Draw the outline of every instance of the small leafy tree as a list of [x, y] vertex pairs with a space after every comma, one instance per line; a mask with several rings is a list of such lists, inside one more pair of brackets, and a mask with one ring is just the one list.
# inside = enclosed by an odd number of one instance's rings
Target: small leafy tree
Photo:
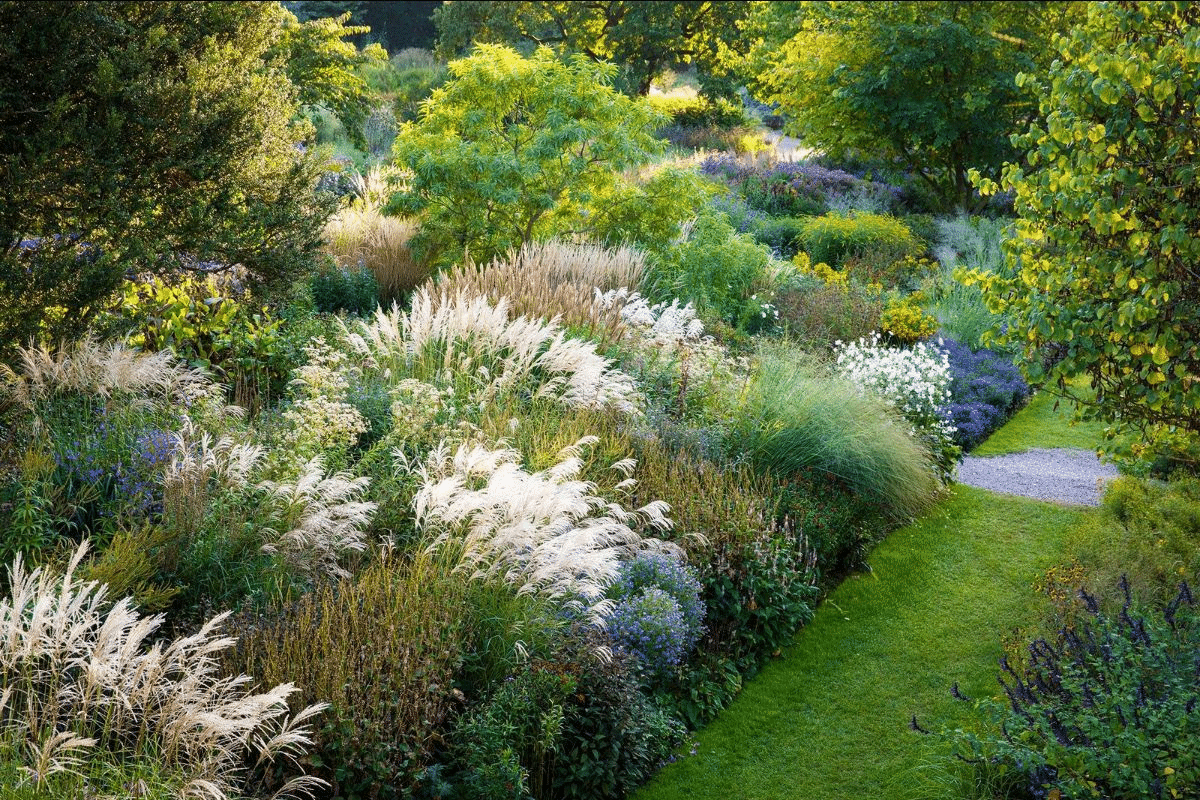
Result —
[[[1089, 4], [1087, 24], [1058, 39], [1059, 58], [1045, 76], [1020, 78], [1039, 89], [1043, 119], [1016, 141], [1027, 154], [1025, 162], [1007, 165], [1001, 185], [1016, 192], [1019, 235], [1011, 241], [1007, 268], [995, 274], [975, 273], [991, 309], [1009, 316], [1008, 341], [1024, 348], [1025, 368], [1032, 381], [1056, 380], [1061, 393], [1073, 394], [1065, 379], [1080, 372], [1087, 373], [1097, 394], [1088, 415], [1141, 427], [1170, 425], [1192, 434], [1200, 433], [1200, 173], [1197, 99], [1200, 95], [1200, 7], [1186, 2]], [[1054, 344], [1063, 357], [1049, 366], [1042, 360], [1043, 348]], [[992, 182], [980, 180], [985, 191], [999, 188]]]
[[527, 58], [502, 45], [481, 45], [472, 56], [450, 63], [451, 80], [431, 95], [418, 123], [404, 125], [393, 148], [397, 161], [412, 173], [405, 189], [392, 197], [390, 211], [421, 216], [421, 229], [414, 243], [432, 262], [443, 263], [468, 255], [479, 262], [531, 240], [566, 234], [605, 236], [640, 230], [663, 230], [663, 225], [629, 225], [622, 206], [646, 207], [638, 201], [646, 193], [664, 197], [664, 181], [680, 189], [662, 207], [646, 209], [654, 216], [678, 221], [689, 214], [692, 182], [680, 171], [663, 171], [642, 191], [633, 189], [618, 173], [646, 162], [664, 146], [653, 134], [665, 119], [642, 101], [624, 96], [610, 88], [614, 67], [577, 55], [563, 63], [546, 47]]

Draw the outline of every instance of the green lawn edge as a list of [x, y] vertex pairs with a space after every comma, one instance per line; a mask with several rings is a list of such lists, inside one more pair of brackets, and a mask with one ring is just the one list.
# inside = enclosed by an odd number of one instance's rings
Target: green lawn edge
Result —
[[724, 713], [696, 736], [697, 753], [668, 766], [633, 796], [637, 800], [673, 800], [677, 798], [736, 800], [857, 800], [946, 796], [945, 775], [930, 754], [936, 743], [910, 730], [909, 721], [915, 713], [928, 728], [959, 724], [968, 708], [949, 694], [955, 681], [968, 696], [994, 695], [1002, 639], [1036, 618], [1038, 600], [1030, 584], [1061, 557], [1068, 531], [1089, 512], [957, 486], [930, 516], [893, 534], [870, 556], [871, 571], [851, 576], [836, 589], [782, 657], [768, 665]]
[[[969, 454], [987, 456], [1024, 452], [1034, 448], [1069, 448], [1096, 451], [1104, 442], [1104, 423], [1074, 421], [1075, 403], [1044, 390], [1035, 394], [1026, 406]], [[1071, 383], [1075, 389], [1086, 393], [1086, 382], [1077, 379]]]

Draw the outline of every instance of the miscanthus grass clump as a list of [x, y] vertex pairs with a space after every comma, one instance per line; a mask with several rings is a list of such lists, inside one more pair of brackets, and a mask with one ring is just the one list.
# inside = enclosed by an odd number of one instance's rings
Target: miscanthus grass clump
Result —
[[[295, 687], [284, 683], [257, 694], [250, 689], [251, 677], [221, 675], [217, 656], [234, 642], [218, 634], [226, 613], [209, 620], [195, 634], [166, 642], [153, 639], [164, 617], [142, 617], [127, 598], [110, 603], [104, 585], [80, 581], [75, 574], [88, 549], [86, 543], [77, 549], [61, 577], [41, 567], [28, 572], [19, 555], [9, 567], [8, 597], [0, 603], [0, 770], [19, 773], [18, 784], [49, 797], [84, 797], [88, 778], [121, 770], [127, 764], [151, 764], [177, 797], [222, 800], [242, 796], [254, 771], [276, 759], [297, 760], [310, 744], [306, 723], [324, 708], [315, 704], [291, 716], [287, 702]], [[286, 785], [280, 796], [310, 794], [321, 782], [301, 774]]]
[[[592, 621], [602, 625], [612, 601], [605, 599], [605, 589], [618, 578], [621, 562], [644, 550], [678, 551], [676, 545], [641, 535], [640, 529], [667, 531], [671, 526], [666, 503], [656, 500], [632, 511], [599, 495], [595, 484], [580, 479], [584, 449], [599, 440], [587, 437], [561, 452], [559, 462], [548, 469], [531, 473], [522, 468], [519, 452], [505, 448], [491, 449], [481, 445], [461, 445], [452, 453], [444, 447], [432, 453], [417, 472], [422, 483], [414, 501], [417, 522], [431, 536], [430, 549], [445, 552], [458, 563], [456, 569], [478, 579], [500, 580], [523, 593], [540, 595], [591, 616]], [[613, 466], [627, 475], [634, 466], [628, 458]], [[617, 484], [618, 490], [633, 486], [630, 478]]]
[[350, 348], [364, 359], [365, 368], [396, 382], [409, 377], [449, 390], [466, 404], [481, 407], [499, 396], [515, 394], [549, 399], [569, 407], [633, 411], [634, 386], [631, 378], [615, 368], [589, 342], [568, 337], [558, 324], [518, 317], [512, 320], [506, 299], [494, 303], [487, 298], [463, 292], [433, 295], [425, 286], [413, 296], [410, 311], [379, 309], [373, 319], [344, 332]]

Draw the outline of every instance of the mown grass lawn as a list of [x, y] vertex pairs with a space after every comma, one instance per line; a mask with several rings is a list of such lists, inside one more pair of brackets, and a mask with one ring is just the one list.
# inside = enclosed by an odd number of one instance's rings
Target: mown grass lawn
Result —
[[[1047, 391], [1041, 391], [1033, 397], [1027, 405], [1002, 427], [972, 451], [971, 455], [986, 456], [1023, 452], [1033, 448], [1071, 448], [1095, 450], [1104, 442], [1103, 433], [1105, 424], [1096, 422], [1072, 422], [1075, 408], [1071, 401], [1059, 398]], [[1079, 391], [1085, 391], [1086, 380], [1077, 378], [1071, 384]]]
[[954, 797], [929, 753], [935, 742], [910, 730], [909, 721], [914, 714], [930, 729], [961, 719], [968, 706], [950, 697], [950, 686], [957, 681], [964, 693], [975, 696], [997, 692], [995, 677], [1002, 639], [1037, 615], [1031, 582], [1061, 555], [1066, 533], [1085, 514], [1092, 513], [960, 486], [928, 517], [891, 535], [870, 557], [871, 572], [849, 577], [822, 605], [812, 623], [798, 635], [793, 646], [752, 681], [732, 707], [697, 735], [698, 753], [667, 767], [635, 796], [638, 800], [703, 799], [875, 800], [881, 798]]

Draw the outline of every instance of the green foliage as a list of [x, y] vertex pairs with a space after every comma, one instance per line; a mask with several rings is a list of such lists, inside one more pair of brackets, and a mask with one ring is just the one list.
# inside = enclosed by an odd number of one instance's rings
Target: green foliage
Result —
[[729, 129], [741, 128], [747, 126], [748, 122], [746, 115], [741, 107], [728, 100], [720, 99], [715, 101], [700, 97], [650, 96], [649, 101], [651, 107], [668, 117], [671, 124], [683, 127], [699, 128], [710, 127]]
[[1200, 615], [1186, 583], [1165, 610], [1144, 609], [1132, 602], [1128, 582], [1121, 582], [1126, 601], [1119, 612], [1106, 611], [1085, 591], [1076, 617], [1062, 621], [1063, 627], [1054, 641], [1034, 640], [1019, 664], [1003, 659], [1000, 682], [1007, 698], [979, 700], [978, 707], [987, 727], [979, 732], [958, 730], [948, 734], [958, 754], [983, 765], [983, 769], [1011, 772], [1016, 796], [1038, 794], [1080, 800], [1097, 796], [1122, 800], [1151, 797], [1196, 797], [1200, 779], [1200, 741], [1195, 724], [1195, 677], [1200, 667]]
[[770, 247], [780, 258], [791, 259], [800, 251], [801, 244], [800, 239], [808, 223], [805, 217], [774, 216], [766, 219], [755, 226], [752, 232], [755, 240]]
[[1034, 112], [1033, 103], [1014, 85], [1014, 77], [1048, 52], [1047, 39], [1078, 16], [1078, 4], [916, 2], [878, 3], [831, 2], [774, 5], [762, 23], [764, 37], [755, 58], [762, 97], [778, 103], [789, 118], [788, 131], [837, 156], [877, 152], [919, 176], [946, 207], [975, 205], [967, 172], [974, 167], [994, 176], [1012, 152], [1008, 134]]
[[297, 275], [310, 263], [332, 203], [312, 197], [319, 161], [294, 146], [305, 137], [305, 125], [294, 123], [299, 90], [283, 77], [282, 11], [277, 4], [148, 3], [11, 5], [0, 6], [0, 52], [6, 62], [23, 64], [0, 78], [0, 181], [5, 198], [0, 215], [0, 351], [37, 336], [76, 337], [126, 274], [169, 273], [208, 264], [222, 268], [241, 263], [254, 281], [276, 281]]
[[287, 355], [281, 321], [274, 318], [267, 306], [253, 303], [250, 296], [213, 276], [203, 278], [188, 276], [177, 282], [160, 279], [125, 284], [119, 309], [99, 323], [116, 328], [132, 327], [127, 336], [129, 343], [150, 353], [168, 349], [191, 365], [205, 370], [227, 385], [232, 400], [247, 408], [259, 408], [270, 399], [282, 397], [293, 365]]
[[624, 66], [623, 83], [638, 94], [647, 95], [653, 80], [666, 69], [681, 63], [697, 65], [703, 92], [713, 97], [732, 96], [735, 86], [732, 73], [750, 46], [745, 23], [765, 4], [734, 2], [637, 2], [626, 0], [601, 4], [570, 2], [530, 2], [465, 0], [441, 5], [434, 15], [438, 33], [438, 51], [448, 58], [461, 53], [473, 43], [503, 43], [544, 46], [549, 45], [569, 53], [582, 53], [597, 61], [610, 61]]
[[[227, 672], [253, 674], [269, 684], [279, 675], [301, 687], [294, 701], [301, 705], [318, 696], [332, 705], [314, 738], [316, 749], [307, 759], [309, 771], [331, 781], [334, 796], [363, 800], [403, 797], [428, 762], [433, 735], [448, 710], [451, 676], [460, 656], [461, 639], [459, 622], [461, 583], [422, 555], [408, 563], [387, 559], [368, 568], [355, 579], [323, 586], [289, 606], [257, 619], [244, 619], [236, 647], [224, 657]], [[276, 787], [291, 776], [282, 766], [271, 780]]]
[[308, 281], [316, 311], [330, 313], [341, 311], [362, 315], [373, 311], [379, 304], [379, 286], [374, 274], [371, 270], [364, 266], [344, 268], [329, 261], [311, 276]]
[[779, 291], [775, 301], [779, 314], [779, 322], [790, 338], [812, 352], [826, 352], [838, 341], [853, 341], [879, 330], [885, 299], [881, 292], [847, 280], [844, 273], [831, 271], [833, 276], [842, 276], [842, 282], [826, 282], [812, 276], [799, 279]]
[[567, 698], [560, 748], [560, 761], [554, 776], [554, 796], [566, 800], [599, 800], [623, 796], [640, 785], [663, 764], [684, 733], [683, 726], [658, 707], [639, 689], [630, 663], [619, 655], [606, 662], [587, 649], [572, 659], [579, 668], [575, 694]]
[[569, 665], [562, 666], [547, 662], [537, 662], [520, 669], [480, 706], [465, 713], [457, 719], [451, 737], [453, 754], [461, 771], [456, 781], [460, 796], [496, 800], [551, 797], [551, 784], [559, 754], [567, 697], [576, 691], [577, 678]]
[[808, 219], [801, 227], [798, 239], [801, 249], [816, 263], [820, 262], [843, 267], [848, 259], [869, 256], [894, 261], [921, 254], [923, 246], [901, 220], [890, 216], [866, 213], [854, 213], [849, 215], [832, 214]]
[[614, 69], [577, 55], [564, 64], [544, 47], [528, 59], [503, 46], [485, 45], [470, 56], [449, 65], [451, 80], [432, 94], [417, 124], [404, 126], [395, 143], [396, 160], [413, 173], [405, 190], [392, 197], [391, 210], [421, 215], [422, 227], [415, 241], [433, 262], [444, 263], [461, 259], [464, 252], [482, 263], [522, 243], [561, 234], [586, 234], [595, 231], [595, 218], [604, 216], [611, 195], [625, 190], [616, 172], [643, 164], [663, 148], [652, 133], [663, 121], [643, 103], [619, 95], [609, 86]]
[[[1019, 234], [1010, 241], [1010, 261], [1000, 273], [974, 275], [992, 309], [1010, 316], [1008, 341], [1021, 348], [1030, 382], [1056, 381], [1064, 391], [1069, 376], [1085, 372], [1097, 393], [1089, 415], [1139, 428], [1160, 423], [1194, 433], [1200, 430], [1200, 281], [1195, 281], [1194, 266], [1200, 256], [1200, 240], [1193, 235], [1200, 216], [1200, 200], [1186, 188], [1195, 184], [1200, 136], [1193, 124], [1200, 84], [1200, 8], [1185, 4], [1155, 2], [1138, 4], [1089, 4], [1087, 24], [1056, 40], [1059, 58], [1044, 77], [1024, 76], [1023, 81], [1039, 89], [1044, 122], [1034, 124], [1016, 142], [1027, 155], [1027, 165], [1013, 164], [1006, 169], [1002, 185], [1015, 191]], [[1063, 348], [1063, 359], [1047, 367], [1037, 355], [1049, 343]]]
[[687, 240], [653, 262], [645, 280], [646, 294], [654, 300], [667, 302], [675, 298], [694, 303], [698, 311], [712, 315], [734, 325], [744, 322], [762, 306], [753, 298], [755, 283], [764, 273], [770, 260], [770, 252], [747, 235], [737, 233], [722, 215], [704, 215], [696, 221]]
[[352, 11], [348, 10], [336, 17], [326, 16], [314, 17], [301, 22], [290, 12], [284, 11], [281, 20], [282, 32], [273, 50], [267, 56], [279, 58], [284, 63], [288, 80], [298, 89], [298, 102], [303, 107], [320, 105], [329, 109], [343, 125], [356, 146], [365, 147], [364, 126], [374, 102], [373, 94], [359, 71], [363, 66], [386, 61], [388, 54], [378, 45], [372, 45], [361, 51], [352, 43], [344, 40], [348, 37], [370, 32], [368, 27], [346, 25], [352, 19]]
[[1200, 482], [1193, 478], [1183, 478], [1166, 483], [1122, 477], [1110, 484], [1105, 493], [1100, 514], [1091, 518], [1073, 535], [1071, 543], [1075, 561], [1081, 566], [1091, 586], [1114, 587], [1122, 575], [1128, 575], [1132, 582], [1141, 587], [1148, 600], [1165, 605], [1174, 595], [1180, 580], [1194, 580], [1200, 573]]
[[928, 452], [909, 435], [907, 429], [881, 400], [860, 393], [850, 384], [823, 374], [811, 363], [784, 349], [764, 351], [758, 371], [746, 392], [745, 403], [733, 440], [759, 465], [783, 479], [815, 470], [838, 478], [867, 501], [881, 504], [884, 513], [898, 519], [911, 518], [930, 506], [940, 489]]

